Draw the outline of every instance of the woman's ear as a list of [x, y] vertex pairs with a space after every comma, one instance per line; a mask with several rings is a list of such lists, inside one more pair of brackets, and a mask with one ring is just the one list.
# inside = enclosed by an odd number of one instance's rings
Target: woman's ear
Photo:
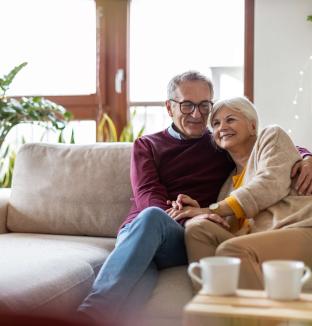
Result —
[[256, 123], [255, 121], [251, 121], [250, 128], [251, 135], [253, 135], [253, 136], [257, 134], [257, 128]]
[[169, 100], [168, 99], [165, 103], [168, 114], [170, 117], [173, 117], [173, 114], [171, 105], [171, 101]]

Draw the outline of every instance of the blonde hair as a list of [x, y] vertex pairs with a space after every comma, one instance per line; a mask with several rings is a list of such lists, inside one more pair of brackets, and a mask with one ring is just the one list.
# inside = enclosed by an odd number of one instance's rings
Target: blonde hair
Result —
[[245, 97], [241, 96], [242, 97], [234, 97], [226, 99], [218, 100], [213, 106], [210, 113], [208, 120], [208, 124], [211, 129], [212, 129], [212, 120], [217, 111], [224, 107], [224, 106], [241, 113], [250, 121], [254, 122], [255, 123], [256, 135], [258, 131], [259, 120], [258, 122], [258, 117], [256, 109], [254, 105], [250, 100]]

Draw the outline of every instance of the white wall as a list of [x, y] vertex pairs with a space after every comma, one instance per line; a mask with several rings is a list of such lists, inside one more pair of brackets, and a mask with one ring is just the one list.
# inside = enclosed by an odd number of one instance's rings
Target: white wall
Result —
[[[275, 123], [281, 125], [285, 130], [289, 131], [292, 138], [297, 145], [307, 146], [312, 151], [312, 22], [307, 22], [306, 17], [312, 14], [312, 0], [255, 0], [255, 43], [254, 100], [259, 112], [262, 126]], [[296, 94], [298, 94], [297, 105], [292, 104]], [[303, 92], [298, 91], [299, 87], [303, 87]], [[304, 71], [304, 75], [300, 75], [300, 70]]]

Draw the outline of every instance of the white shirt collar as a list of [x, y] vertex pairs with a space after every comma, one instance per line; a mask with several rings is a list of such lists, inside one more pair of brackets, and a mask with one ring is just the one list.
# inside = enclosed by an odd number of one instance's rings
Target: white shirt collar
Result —
[[184, 136], [173, 128], [173, 122], [168, 128], [168, 130], [167, 128], [169, 134], [174, 138], [181, 140], [184, 140], [185, 138], [186, 137], [182, 137]]

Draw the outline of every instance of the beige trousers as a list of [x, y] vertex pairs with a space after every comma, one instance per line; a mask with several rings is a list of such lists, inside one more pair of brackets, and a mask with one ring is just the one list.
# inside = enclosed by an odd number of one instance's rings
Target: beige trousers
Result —
[[267, 231], [235, 237], [235, 236], [215, 223], [208, 220], [194, 220], [186, 226], [185, 233], [186, 246], [189, 262], [197, 261], [204, 257], [217, 255], [218, 256], [231, 256], [240, 258], [241, 262], [239, 287], [247, 289], [263, 289], [263, 280], [261, 266], [263, 261], [274, 259], [284, 259], [301, 260], [305, 262], [308, 266], [312, 267], [312, 228], [291, 228]]

